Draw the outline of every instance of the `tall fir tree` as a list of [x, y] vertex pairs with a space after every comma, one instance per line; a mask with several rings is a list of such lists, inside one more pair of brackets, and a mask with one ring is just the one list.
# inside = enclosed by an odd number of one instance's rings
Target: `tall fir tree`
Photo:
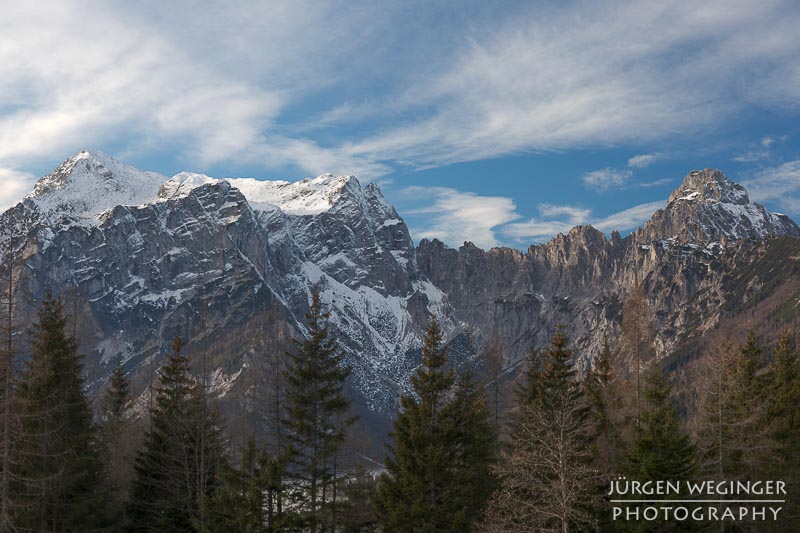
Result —
[[349, 415], [350, 402], [344, 394], [345, 381], [351, 370], [344, 363], [344, 355], [330, 335], [327, 324], [329, 314], [323, 311], [319, 292], [314, 289], [309, 311], [306, 316], [307, 336], [304, 340], [295, 342], [295, 349], [288, 353], [286, 402], [288, 415], [284, 423], [290, 444], [289, 467], [288, 474], [296, 483], [293, 493], [295, 508], [299, 510], [299, 521], [313, 533], [336, 522], [337, 490], [338, 476], [337, 463], [347, 429], [356, 419]]
[[77, 352], [76, 340], [66, 334], [62, 304], [48, 292], [38, 313], [38, 321], [33, 325], [32, 352], [22, 376], [17, 395], [20, 423], [20, 429], [16, 445], [15, 471], [17, 506], [16, 527], [22, 529], [57, 531], [89, 531], [106, 525], [106, 499], [101, 488], [103, 474], [96, 429], [92, 423], [92, 413], [84, 392], [81, 359]]
[[497, 430], [492, 414], [487, 407], [483, 389], [479, 387], [468, 373], [462, 373], [456, 382], [452, 408], [455, 450], [451, 466], [453, 470], [453, 491], [450, 497], [454, 513], [452, 523], [453, 528], [460, 531], [470, 531], [473, 525], [481, 515], [496, 486], [496, 481], [491, 468], [495, 461], [498, 449]]
[[483, 523], [483, 530], [495, 532], [518, 532], [536, 530], [558, 530], [562, 531], [592, 529], [596, 527], [595, 511], [600, 502], [600, 474], [592, 464], [591, 429], [588, 407], [580, 385], [576, 382], [573, 367], [573, 356], [566, 333], [559, 327], [537, 365], [539, 370], [529, 369], [528, 382], [523, 388], [528, 393], [521, 396], [520, 420], [509, 449], [497, 467], [500, 485], [489, 504]]
[[[772, 370], [770, 374], [772, 381], [770, 385], [771, 399], [768, 418], [770, 425], [773, 448], [765, 477], [772, 479], [781, 479], [786, 481], [788, 494], [797, 494], [800, 487], [800, 428], [800, 364], [797, 349], [787, 328], [782, 333], [773, 352]], [[783, 529], [800, 530], [800, 502], [795, 498], [788, 498], [784, 509], [781, 514], [780, 524]]]
[[721, 340], [709, 355], [708, 372], [705, 381], [702, 419], [698, 440], [702, 454], [701, 470], [703, 474], [715, 476], [719, 479], [739, 480], [754, 479], [761, 474], [760, 470], [768, 461], [769, 451], [772, 447], [768, 418], [769, 396], [766, 389], [768, 374], [758, 374], [763, 365], [763, 351], [752, 331], [738, 351], [728, 340]]
[[18, 420], [14, 402], [14, 391], [15, 378], [14, 374], [16, 314], [16, 295], [15, 270], [18, 266], [15, 248], [17, 244], [15, 236], [17, 230], [13, 211], [9, 211], [0, 217], [3, 223], [0, 235], [5, 238], [0, 247], [4, 247], [0, 260], [1, 285], [0, 290], [0, 332], [2, 338], [0, 342], [0, 531], [8, 531], [13, 529], [12, 488], [13, 446]]
[[[640, 424], [635, 430], [635, 436], [631, 447], [623, 458], [623, 472], [629, 480], [637, 480], [641, 482], [657, 480], [680, 482], [693, 479], [697, 469], [697, 450], [687, 434], [681, 427], [679, 418], [671, 400], [671, 387], [659, 365], [653, 364], [645, 376], [644, 398], [645, 403], [641, 412]], [[639, 531], [662, 531], [666, 529], [675, 529], [675, 525], [661, 519], [653, 521], [627, 522], [624, 528]]]
[[[203, 404], [205, 396], [199, 389], [201, 385], [191, 376], [189, 361], [182, 353], [183, 341], [176, 336], [171, 354], [159, 374], [159, 384], [155, 389], [155, 398], [150, 410], [150, 426], [145, 435], [144, 446], [135, 457], [135, 473], [128, 512], [130, 530], [172, 532], [201, 530], [206, 518], [200, 499], [212, 495], [217, 470], [222, 457], [222, 445], [218, 419], [214, 411]], [[199, 494], [200, 487], [205, 493]]]
[[595, 466], [607, 477], [615, 470], [623, 447], [622, 430], [623, 421], [619, 419], [619, 414], [622, 409], [620, 386], [614, 369], [616, 357], [607, 336], [604, 336], [601, 349], [594, 361], [594, 366], [587, 371], [583, 381], [583, 385], [589, 407], [589, 417], [591, 422], [594, 462]]
[[447, 368], [446, 350], [442, 347], [443, 333], [434, 317], [425, 335], [422, 350], [422, 364], [411, 378], [414, 394], [401, 397], [401, 409], [393, 423], [392, 442], [385, 464], [387, 472], [379, 479], [376, 502], [379, 519], [385, 531], [400, 532], [469, 531], [485, 502], [493, 481], [488, 467], [494, 452], [496, 435], [482, 395], [470, 378], [462, 376], [457, 385], [453, 371]]
[[254, 440], [250, 439], [242, 454], [238, 467], [225, 462], [220, 467], [218, 474], [218, 484], [209, 502], [208, 521], [204, 531], [213, 532], [235, 531], [242, 533], [257, 533], [277, 530], [268, 522], [266, 514], [265, 496], [271, 482], [270, 477], [272, 469], [269, 463], [271, 458], [264, 450], [259, 451]]
[[141, 441], [138, 421], [129, 414], [129, 382], [121, 366], [116, 366], [102, 399], [102, 422], [100, 433], [105, 470], [105, 489], [110, 501], [109, 504], [111, 515], [116, 523], [121, 524], [126, 522], [125, 511], [128, 501], [130, 487], [133, 477], [133, 464], [137, 448]]

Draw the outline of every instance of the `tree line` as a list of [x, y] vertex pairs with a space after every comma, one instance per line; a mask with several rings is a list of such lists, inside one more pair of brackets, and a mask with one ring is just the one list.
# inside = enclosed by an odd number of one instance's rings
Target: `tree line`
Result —
[[[254, 416], [251, 434], [226, 435], [224, 417], [211, 398], [204, 359], [192, 361], [186, 351], [186, 340], [177, 335], [150, 391], [132, 399], [126, 374], [120, 366], [113, 373], [95, 415], [88, 401], [76, 337], [70, 334], [62, 304], [48, 293], [31, 328], [31, 355], [20, 370], [14, 370], [12, 323], [4, 331], [0, 441], [0, 531], [239, 531], [386, 532], [655, 531], [678, 528], [669, 522], [612, 521], [607, 494], [610, 480], [623, 475], [629, 480], [787, 480], [792, 495], [800, 467], [800, 365], [792, 336], [785, 331], [769, 351], [752, 333], [741, 346], [723, 338], [708, 350], [701, 379], [697, 380], [697, 410], [682, 417], [666, 372], [647, 350], [652, 342], [645, 303], [632, 297], [624, 309], [625, 334], [615, 341], [606, 338], [590, 369], [579, 373], [568, 333], [560, 327], [543, 349], [530, 349], [503, 420], [498, 413], [499, 370], [490, 371], [494, 395], [473, 374], [456, 372], [448, 360], [442, 331], [434, 317], [424, 337], [420, 365], [410, 379], [411, 392], [402, 396], [387, 443], [383, 467], [353, 459], [352, 434], [358, 424], [344, 390], [350, 371], [327, 325], [328, 317], [317, 293], [313, 293], [304, 335], [284, 353], [269, 360], [270, 379], [255, 380], [243, 409]], [[791, 530], [800, 520], [797, 504], [789, 498], [778, 527]], [[729, 524], [682, 524], [685, 531], [733, 526]], [[268, 427], [267, 436], [256, 435], [255, 427]], [[757, 524], [741, 523], [735, 526], [746, 530]]]

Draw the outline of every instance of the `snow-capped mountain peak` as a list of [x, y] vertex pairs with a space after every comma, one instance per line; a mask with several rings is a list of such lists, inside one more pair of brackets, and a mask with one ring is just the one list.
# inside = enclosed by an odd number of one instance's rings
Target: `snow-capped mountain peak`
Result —
[[657, 211], [645, 225], [636, 232], [637, 243], [647, 246], [652, 242], [686, 245], [708, 245], [721, 242], [734, 242], [741, 239], [761, 239], [771, 236], [800, 235], [800, 228], [788, 217], [770, 212], [760, 204], [750, 202], [746, 188], [730, 180], [717, 169], [693, 170], [684, 179], [680, 187], [671, 194], [665, 209]]
[[260, 180], [252, 178], [213, 178], [206, 175], [187, 172], [182, 172], [172, 177], [161, 186], [158, 196], [161, 200], [186, 196], [194, 189], [210, 183], [225, 181], [240, 190], [253, 208], [260, 211], [272, 211], [276, 207], [286, 214], [295, 216], [315, 215], [328, 211], [344, 196], [361, 196], [361, 187], [355, 176], [335, 176], [331, 174], [324, 174], [314, 178], [307, 178], [294, 182], [279, 180]]
[[730, 180], [720, 171], [715, 169], [694, 170], [685, 177], [680, 187], [671, 194], [668, 201], [690, 201], [711, 203], [715, 202], [739, 205], [746, 205], [750, 203], [746, 188]]
[[78, 224], [93, 223], [100, 214], [118, 205], [140, 205], [151, 201], [166, 178], [158, 173], [141, 171], [102, 153], [84, 150], [67, 159], [52, 172], [39, 180], [32, 192], [25, 197], [36, 205], [41, 213], [51, 220], [68, 220]]

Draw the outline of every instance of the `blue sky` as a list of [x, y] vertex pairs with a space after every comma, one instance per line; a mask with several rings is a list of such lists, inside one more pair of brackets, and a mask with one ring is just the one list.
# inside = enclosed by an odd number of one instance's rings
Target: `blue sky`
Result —
[[693, 168], [717, 167], [749, 188], [753, 199], [800, 220], [800, 4], [791, 1], [559, 2], [298, 2], [145, 2], [41, 2], [39, 6], [5, 7], [0, 32], [0, 204], [6, 207], [30, 190], [35, 179], [81, 148], [98, 149], [139, 167], [169, 175], [185, 169], [219, 177], [240, 176], [291, 180], [327, 172], [357, 175], [362, 182], [377, 181], [411, 227], [414, 238], [438, 237], [455, 246], [468, 239], [481, 246], [506, 245], [524, 248], [581, 222], [624, 232], [643, 222]]

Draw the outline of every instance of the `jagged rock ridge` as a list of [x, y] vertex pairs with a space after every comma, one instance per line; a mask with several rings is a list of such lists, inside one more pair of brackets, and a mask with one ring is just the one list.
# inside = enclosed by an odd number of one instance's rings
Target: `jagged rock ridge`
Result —
[[[247, 376], [263, 354], [264, 338], [283, 339], [302, 333], [311, 287], [318, 287], [330, 311], [333, 331], [343, 343], [353, 370], [350, 392], [364, 410], [385, 421], [417, 363], [422, 331], [433, 314], [442, 321], [455, 364], [479, 369], [483, 350], [489, 341], [502, 344], [510, 368], [531, 345], [542, 345], [558, 323], [566, 323], [582, 355], [581, 364], [587, 364], [605, 333], [618, 333], [621, 303], [630, 287], [642, 283], [657, 312], [659, 354], [670, 353], [688, 333], [714, 327], [728, 297], [720, 280], [744, 245], [775, 236], [799, 236], [800, 231], [792, 221], [749, 202], [746, 191], [716, 170], [694, 171], [645, 226], [623, 239], [615, 232], [609, 238], [590, 226], [582, 226], [523, 252], [502, 247], [486, 251], [467, 243], [456, 251], [437, 241], [424, 240], [415, 248], [405, 223], [373, 183], [363, 187], [354, 177], [325, 175], [297, 182], [221, 179], [185, 172], [170, 178], [137, 170], [100, 153], [81, 152], [41, 179], [32, 193], [2, 216], [3, 224], [13, 223], [20, 263], [18, 292], [23, 314], [33, 314], [36, 299], [49, 287], [76, 303], [92, 386], [100, 387], [115, 365], [122, 363], [137, 379], [141, 389], [152, 377], [152, 366], [176, 332], [184, 334], [199, 348], [210, 352], [212, 383], [219, 396], [235, 396], [247, 388]], [[276, 340], [271, 349], [284, 349]]]

